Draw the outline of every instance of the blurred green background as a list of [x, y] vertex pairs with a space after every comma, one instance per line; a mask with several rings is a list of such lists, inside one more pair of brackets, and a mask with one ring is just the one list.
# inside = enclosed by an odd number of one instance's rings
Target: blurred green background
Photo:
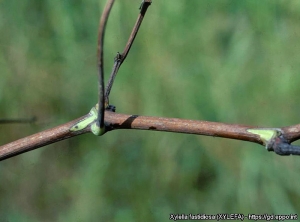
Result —
[[[203, 213], [207, 214], [224, 213], [262, 213], [293, 214], [300, 211], [300, 178], [300, 157], [281, 157], [267, 151], [261, 146], [247, 142], [192, 135], [145, 131], [122, 130], [110, 132], [101, 137], [84, 135], [47, 146], [4, 161], [0, 162], [0, 221], [168, 221], [170, 213]], [[300, 65], [300, 1], [258, 0], [189, 0], [163, 1], [153, 0], [129, 56], [121, 68], [112, 91], [110, 102], [122, 113], [204, 120], [272, 127], [280, 127], [299, 123]], [[96, 57], [97, 27], [105, 1], [95, 0], [0, 0], [0, 118], [38, 117], [38, 123], [30, 125], [0, 125], [0, 142], [4, 144], [51, 127], [67, 122], [87, 113], [97, 100], [97, 80]], [[137, 17], [140, 0], [116, 1], [108, 22], [105, 39], [105, 69], [107, 80], [117, 51], [122, 51]]]

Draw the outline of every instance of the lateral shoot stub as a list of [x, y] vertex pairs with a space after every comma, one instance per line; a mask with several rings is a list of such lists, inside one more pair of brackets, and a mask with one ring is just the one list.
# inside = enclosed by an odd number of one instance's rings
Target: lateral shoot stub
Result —
[[256, 128], [252, 129], [248, 129], [247, 131], [250, 133], [258, 135], [263, 142], [263, 144], [268, 150], [273, 144], [275, 139], [281, 135], [282, 135], [282, 130], [279, 128]]
[[80, 120], [70, 128], [70, 132], [71, 130], [73, 132], [82, 130], [89, 126], [90, 126], [91, 130], [94, 135], [100, 136], [104, 134], [105, 132], [105, 127], [101, 128], [97, 125], [98, 106], [98, 104], [96, 104], [90, 111], [86, 116], [86, 117]]

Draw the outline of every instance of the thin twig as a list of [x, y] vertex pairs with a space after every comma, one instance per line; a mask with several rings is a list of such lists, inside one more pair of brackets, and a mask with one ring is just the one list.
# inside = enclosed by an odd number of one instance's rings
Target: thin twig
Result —
[[99, 92], [98, 93], [98, 116], [97, 123], [100, 128], [104, 128], [104, 111], [105, 107], [104, 86], [104, 70], [103, 53], [104, 39], [105, 29], [108, 18], [109, 15], [114, 2], [114, 0], [108, 0], [105, 7], [101, 17], [99, 25], [98, 38], [98, 48], [97, 52], [98, 58], [98, 76], [99, 74], [98, 81], [99, 79], [98, 88]]
[[145, 15], [149, 6], [151, 5], [152, 1], [150, 0], [144, 0], [144, 1], [140, 7], [140, 13], [134, 26], [129, 38], [122, 54], [121, 63], [123, 63], [127, 56], [133, 43], [136, 36], [138, 32]]
[[33, 118], [30, 118], [26, 119], [28, 118], [14, 119], [0, 119], [0, 124], [15, 124], [32, 123], [36, 122], [36, 117], [31, 117]]
[[138, 32], [140, 27], [148, 8], [152, 2], [151, 0], [144, 0], [141, 5], [140, 8], [140, 12], [136, 22], [134, 26], [127, 42], [125, 46], [124, 50], [122, 54], [117, 53], [117, 56], [115, 57], [115, 61], [108, 83], [106, 87], [105, 94], [105, 99], [107, 100], [107, 104], [108, 102], [109, 95], [115, 78], [120, 67], [126, 58], [128, 54], [136, 36]]
[[115, 58], [114, 59], [114, 63], [111, 74], [108, 81], [105, 91], [105, 100], [106, 104], [109, 104], [109, 96], [114, 80], [119, 69], [121, 64], [121, 59], [122, 57], [120, 53], [118, 52]]

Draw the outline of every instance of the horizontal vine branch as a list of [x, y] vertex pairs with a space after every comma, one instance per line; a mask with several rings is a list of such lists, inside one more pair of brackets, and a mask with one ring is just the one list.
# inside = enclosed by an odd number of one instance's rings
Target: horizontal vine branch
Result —
[[[154, 117], [134, 115], [121, 114], [106, 110], [105, 113], [105, 124], [108, 130], [109, 131], [121, 129], [127, 129], [146, 130], [172, 132], [220, 137], [247, 141], [257, 143], [263, 145], [267, 145], [263, 138], [260, 135], [250, 132], [249, 129], [254, 130], [261, 130], [276, 129], [281, 131], [285, 139], [284, 144], [292, 142], [300, 138], [300, 124], [288, 127], [280, 128], [265, 128], [233, 124], [228, 124], [216, 122], [193, 120], [189, 120], [174, 118], [170, 118]], [[79, 122], [89, 118], [89, 114], [72, 121], [61, 125], [15, 141], [2, 146], [0, 146], [0, 161], [43, 146], [62, 140], [86, 133], [91, 132], [91, 124], [89, 124], [84, 128], [77, 131], [70, 130]], [[268, 151], [274, 151], [273, 147], [269, 147]]]
[[109, 94], [116, 75], [121, 65], [127, 56], [140, 27], [146, 12], [151, 3], [151, 0], [143, 0], [140, 8], [140, 12], [124, 50], [122, 54], [118, 53], [116, 57], [112, 72], [104, 96], [103, 67], [103, 49], [105, 26], [114, 1], [115, 0], [108, 0], [101, 18], [99, 27], [98, 50], [99, 86], [99, 98], [98, 103], [88, 114], [70, 122], [61, 125], [7, 144], [0, 147], [0, 161], [58, 141], [86, 133], [91, 132], [96, 135], [101, 135], [112, 130], [125, 129], [150, 130], [181, 133], [202, 135], [248, 141], [264, 145], [268, 151], [273, 151], [280, 155], [300, 155], [300, 147], [291, 145], [292, 142], [300, 139], [300, 124], [292, 126], [280, 128], [268, 128], [215, 122], [179, 119], [175, 118], [150, 117], [144, 116], [120, 114], [114, 112], [115, 108], [109, 104]]
[[249, 141], [258, 143], [263, 144], [257, 137], [247, 131], [247, 129], [255, 127], [250, 126], [236, 125], [232, 124], [228, 124], [216, 122], [202, 121], [173, 118], [154, 117], [146, 116], [133, 115], [129, 115], [107, 112], [106, 121], [109, 130], [124, 129], [130, 129], [147, 130], [160, 131], [181, 133], [221, 137], [233, 139]]

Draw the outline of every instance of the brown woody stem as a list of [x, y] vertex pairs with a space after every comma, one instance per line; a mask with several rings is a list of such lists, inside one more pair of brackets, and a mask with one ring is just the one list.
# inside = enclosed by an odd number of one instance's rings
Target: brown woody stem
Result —
[[85, 133], [90, 132], [89, 128], [84, 129], [80, 131], [72, 132], [70, 130], [71, 127], [77, 122], [81, 119], [85, 118], [86, 116], [86, 115], [82, 117], [72, 121], [50, 129], [40, 132], [18, 140], [12, 142], [2, 146], [0, 146], [0, 160], [3, 160], [38, 148], [50, 144], [54, 143], [58, 141], [62, 140], [79, 135]]
[[[105, 111], [105, 124], [108, 130], [126, 129], [149, 130], [171, 132], [193, 134], [227, 138], [247, 141], [260, 144], [264, 144], [260, 137], [247, 131], [249, 128], [254, 129], [259, 127], [248, 126], [205, 121], [189, 120], [174, 118], [169, 118], [155, 117], [132, 115], [120, 114], [109, 111]], [[56, 127], [18, 140], [7, 144], [0, 147], [0, 161], [34, 149], [62, 140], [82, 134], [92, 131], [89, 126], [81, 130], [72, 132], [70, 129], [76, 123], [80, 120], [85, 118], [86, 116], [80, 118]], [[300, 123], [298, 125], [287, 127], [281, 129], [286, 139], [290, 142], [294, 141], [300, 138]]]
[[98, 38], [98, 46], [97, 50], [98, 58], [98, 82], [99, 80], [98, 87], [98, 107], [99, 105], [98, 112], [98, 116], [97, 123], [100, 128], [104, 128], [104, 111], [105, 107], [104, 86], [104, 70], [103, 53], [104, 39], [105, 29], [109, 14], [113, 5], [114, 1], [115, 0], [108, 0], [105, 7], [101, 17], [99, 25]]
[[105, 94], [105, 98], [108, 104], [108, 100], [111, 89], [115, 78], [120, 67], [126, 58], [128, 54], [136, 36], [138, 32], [143, 20], [149, 6], [150, 6], [151, 2], [151, 0], [144, 0], [140, 8], [140, 12], [136, 22], [133, 28], [122, 54], [117, 53], [117, 55], [115, 58], [115, 60], [112, 72], [111, 73], [108, 83], [106, 87]]

